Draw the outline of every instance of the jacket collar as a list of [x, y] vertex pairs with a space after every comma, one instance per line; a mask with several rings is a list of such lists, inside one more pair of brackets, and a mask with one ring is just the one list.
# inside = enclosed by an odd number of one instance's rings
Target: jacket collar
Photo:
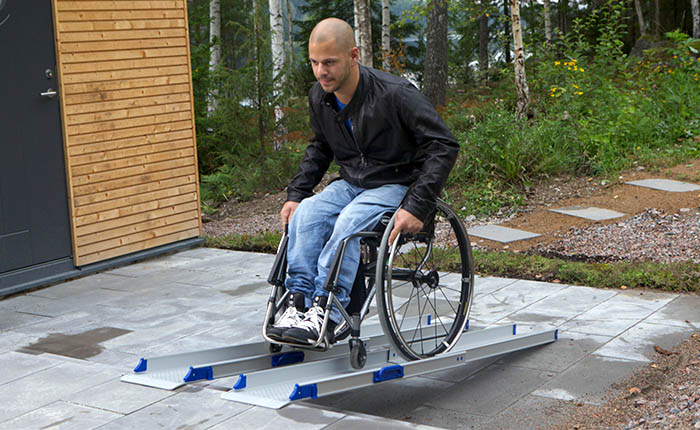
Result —
[[[360, 75], [358, 86], [351, 100], [342, 111], [337, 114], [345, 117], [356, 110], [363, 102], [370, 88], [370, 74], [366, 67], [358, 64]], [[333, 93], [325, 93], [322, 99], [322, 103], [332, 108], [335, 106], [336, 101]]]

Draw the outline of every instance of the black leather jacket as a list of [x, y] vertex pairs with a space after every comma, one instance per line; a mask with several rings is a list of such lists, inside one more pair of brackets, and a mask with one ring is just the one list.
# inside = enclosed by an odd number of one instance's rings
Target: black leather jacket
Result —
[[[360, 65], [360, 80], [352, 99], [342, 111], [337, 113], [334, 94], [324, 92], [318, 82], [309, 91], [310, 122], [314, 135], [307, 148], [297, 174], [288, 185], [288, 200], [299, 202], [313, 194], [313, 189], [320, 181], [333, 159], [339, 165], [341, 178], [358, 187], [374, 188], [387, 184], [413, 185], [404, 199], [402, 207], [423, 221], [432, 210], [458, 155], [459, 145], [430, 102], [408, 80]], [[352, 136], [345, 125], [349, 117], [353, 128]]]

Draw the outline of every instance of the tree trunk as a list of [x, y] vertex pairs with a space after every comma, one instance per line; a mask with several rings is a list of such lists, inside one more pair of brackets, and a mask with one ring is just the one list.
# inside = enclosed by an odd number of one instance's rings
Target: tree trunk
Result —
[[[510, 26], [506, 23], [504, 26], [504, 31], [505, 35], [504, 40], [504, 47], [505, 65], [511, 62], [510, 31], [509, 32]], [[503, 15], [506, 19], [505, 22], [509, 21], [508, 17], [510, 16], [509, 8], [510, 8], [509, 4], [509, 0], [504, 0], [503, 5]]]
[[544, 14], [545, 36], [545, 41], [547, 49], [551, 45], [552, 37], [551, 23], [550, 10], [550, 0], [544, 0]]
[[654, 36], [657, 41], [660, 37], [660, 15], [659, 0], [654, 0], [655, 15]]
[[[221, 23], [220, 0], [210, 0], [210, 31], [209, 35], [210, 51], [210, 55], [209, 68], [210, 72], [214, 72], [219, 66], [221, 62]], [[217, 109], [218, 103], [218, 90], [214, 85], [208, 97], [208, 105], [207, 109], [209, 113], [213, 112]]]
[[360, 51], [360, 63], [368, 67], [373, 67], [372, 42], [369, 0], [354, 0], [355, 4], [356, 13], [355, 17], [356, 29], [358, 37], [357, 43]]
[[691, 6], [693, 22], [693, 38], [700, 38], [700, 9], [699, 0], [691, 0]]
[[[488, 49], [489, 33], [488, 22], [488, 18], [485, 13], [483, 13], [479, 18], [479, 62], [480, 80], [484, 83], [486, 83], [488, 79], [488, 70], [489, 66]], [[510, 47], [508, 45], [508, 52]]]
[[429, 8], [426, 33], [426, 53], [424, 69], [424, 87], [423, 91], [427, 98], [436, 106], [444, 105], [446, 96], [446, 92], [448, 61], [448, 44], [447, 37], [448, 31], [447, 0], [430, 0], [428, 7]]
[[559, 0], [558, 6], [559, 12], [559, 18], [560, 30], [563, 37], [567, 34], [568, 26], [567, 18], [568, 12], [568, 4], [567, 0]]
[[294, 62], [294, 50], [293, 29], [293, 25], [292, 12], [290, 2], [290, 0], [286, 0], [286, 12], [288, 29], [288, 33], [289, 53], [287, 60], [288, 66], [288, 74], [291, 78]]
[[355, 40], [359, 50], [360, 36], [359, 31], [360, 25], [359, 26], [360, 17], [359, 6], [359, 2], [363, 0], [353, 0], [353, 6], [354, 10], [353, 14], [354, 20], [354, 30]]
[[529, 91], [526, 78], [524, 59], [524, 51], [523, 47], [519, 6], [519, 0], [510, 0], [511, 10], [511, 16], [513, 37], [514, 49], [514, 62], [515, 82], [518, 99], [516, 103], [516, 110], [515, 115], [518, 120], [527, 115], [529, 104]]
[[275, 124], [275, 136], [273, 148], [277, 151], [281, 150], [283, 145], [281, 136], [287, 134], [283, 124], [284, 114], [279, 102], [285, 83], [285, 74], [284, 69], [285, 61], [284, 38], [284, 22], [282, 12], [282, 0], [269, 0], [269, 14], [271, 33], [271, 42], [273, 89]]
[[265, 183], [265, 128], [264, 119], [266, 107], [264, 102], [263, 73], [264, 73], [263, 44], [261, 31], [262, 27], [260, 5], [261, 0], [252, 0], [254, 25], [255, 49], [255, 58], [256, 64], [255, 71], [256, 89], [255, 93], [258, 122], [258, 137], [260, 148], [260, 170], [261, 186], [264, 187]]
[[640, 34], [642, 37], [645, 36], [645, 24], [642, 10], [641, 5], [639, 0], [634, 0], [635, 11], [638, 19]]
[[389, 72], [391, 68], [390, 59], [391, 48], [390, 47], [390, 0], [382, 0], [382, 60], [383, 58], [382, 66], [385, 71]]

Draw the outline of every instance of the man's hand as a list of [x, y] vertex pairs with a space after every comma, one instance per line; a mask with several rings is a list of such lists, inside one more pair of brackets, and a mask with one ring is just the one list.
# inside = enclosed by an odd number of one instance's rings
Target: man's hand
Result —
[[283, 230], [289, 222], [294, 212], [298, 206], [300, 202], [286, 201], [283, 206], [280, 213], [282, 224]]
[[396, 213], [394, 226], [389, 237], [389, 245], [393, 244], [395, 239], [399, 233], [405, 234], [406, 233], [417, 233], [423, 228], [423, 222], [409, 212], [403, 209], [399, 209], [397, 213]]

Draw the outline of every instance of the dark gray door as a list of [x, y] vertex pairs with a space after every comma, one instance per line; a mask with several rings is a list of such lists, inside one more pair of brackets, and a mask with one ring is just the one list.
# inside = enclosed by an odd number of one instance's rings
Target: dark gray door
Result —
[[67, 258], [72, 255], [67, 202], [66, 181], [58, 96], [40, 95], [57, 89], [58, 85], [53, 37], [53, 20], [50, 0], [0, 0], [0, 274], [6, 272]]

